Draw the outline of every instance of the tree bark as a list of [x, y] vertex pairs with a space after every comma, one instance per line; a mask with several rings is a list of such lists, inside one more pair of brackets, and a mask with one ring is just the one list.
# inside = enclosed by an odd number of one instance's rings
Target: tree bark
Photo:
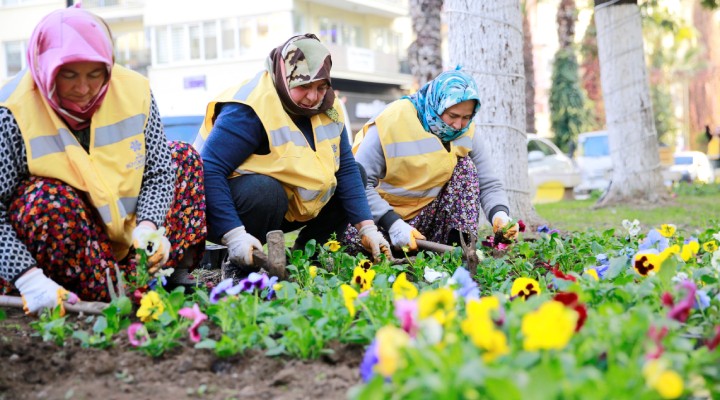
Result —
[[713, 12], [704, 8], [699, 4], [695, 4], [693, 11], [693, 25], [699, 33], [698, 38], [704, 52], [703, 57], [706, 61], [706, 67], [695, 75], [690, 82], [689, 87], [689, 143], [685, 143], [691, 149], [704, 151], [704, 147], [699, 146], [698, 136], [704, 136], [704, 129], [706, 125], [710, 126], [712, 132], [720, 123], [720, 99], [718, 95], [720, 91], [720, 27], [715, 20]]
[[408, 48], [408, 59], [411, 71], [419, 87], [433, 79], [442, 72], [441, 29], [441, 12], [444, 0], [410, 0], [409, 8], [412, 26], [416, 38]]
[[507, 0], [479, 1], [473, 0], [445, 0], [445, 12], [448, 29], [448, 45], [450, 65], [460, 64], [465, 71], [473, 75], [478, 84], [482, 106], [475, 118], [476, 132], [487, 140], [497, 173], [503, 182], [508, 193], [511, 216], [522, 219], [531, 228], [543, 222], [536, 212], [531, 202], [530, 180], [528, 175], [525, 103], [525, 78], [523, 60], [523, 40], [522, 17], [519, 0]]
[[603, 96], [605, 102], [610, 151], [613, 165], [613, 173], [611, 183], [606, 194], [595, 205], [600, 207], [618, 204], [639, 203], [655, 203], [667, 199], [667, 192], [663, 185], [658, 149], [658, 144], [650, 95], [648, 75], [644, 57], [640, 12], [636, 1], [624, 0], [614, 3], [607, 0], [595, 0], [595, 14]]
[[523, 53], [525, 80], [526, 128], [526, 133], [536, 133], [535, 104], [535, 78], [533, 52], [532, 33], [527, 11], [523, 12]]

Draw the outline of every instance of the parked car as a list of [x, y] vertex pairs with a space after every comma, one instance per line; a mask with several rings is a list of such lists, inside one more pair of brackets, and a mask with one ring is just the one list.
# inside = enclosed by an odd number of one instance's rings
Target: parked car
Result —
[[194, 115], [192, 116], [167, 116], [161, 118], [168, 141], [182, 141], [193, 144], [205, 116], [200, 115]]
[[557, 201], [566, 198], [572, 198], [573, 190], [581, 181], [580, 171], [574, 161], [560, 150], [556, 145], [549, 140], [533, 134], [527, 134], [528, 171], [532, 185], [533, 193], [533, 202], [538, 203]]
[[594, 190], [605, 191], [609, 185], [612, 175], [613, 166], [610, 154], [607, 131], [597, 131], [591, 132], [581, 133], [578, 137], [575, 160], [581, 172], [581, 183], [575, 188], [576, 194], [588, 194]]
[[685, 151], [675, 153], [674, 158], [674, 164], [671, 168], [671, 170], [681, 173], [681, 181], [692, 182], [713, 183], [715, 180], [714, 170], [706, 154], [698, 151]]

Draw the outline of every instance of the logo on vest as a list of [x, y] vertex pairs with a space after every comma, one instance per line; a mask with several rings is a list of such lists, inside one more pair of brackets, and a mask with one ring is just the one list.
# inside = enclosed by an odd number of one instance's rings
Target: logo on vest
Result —
[[127, 163], [126, 166], [127, 169], [134, 169], [136, 170], [144, 167], [145, 163], [146, 156], [144, 152], [142, 152], [143, 147], [141, 143], [137, 140], [133, 140], [130, 144], [130, 149], [135, 153], [135, 157], [134, 161]]
[[336, 144], [332, 144], [331, 146], [334, 156], [335, 165], [338, 166], [340, 163], [340, 158], [338, 146]]

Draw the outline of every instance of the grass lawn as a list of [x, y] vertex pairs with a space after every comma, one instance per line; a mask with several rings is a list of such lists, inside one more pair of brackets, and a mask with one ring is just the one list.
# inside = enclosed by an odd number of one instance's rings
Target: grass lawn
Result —
[[539, 215], [548, 221], [548, 226], [565, 231], [584, 231], [592, 229], [597, 231], [601, 231], [611, 228], [621, 229], [621, 223], [623, 219], [638, 219], [643, 228], [658, 227], [664, 223], [670, 223], [691, 234], [702, 231], [712, 226], [717, 225], [720, 220], [720, 185], [690, 185], [684, 184], [674, 189], [672, 204], [659, 207], [644, 206], [640, 207], [622, 206], [595, 209], [591, 207], [596, 203], [597, 199], [561, 201], [560, 202], [534, 205]]

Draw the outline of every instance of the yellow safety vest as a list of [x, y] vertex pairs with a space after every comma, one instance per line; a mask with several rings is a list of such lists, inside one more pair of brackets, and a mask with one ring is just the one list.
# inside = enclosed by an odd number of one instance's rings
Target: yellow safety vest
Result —
[[[281, 182], [288, 197], [289, 207], [285, 217], [288, 221], [307, 221], [317, 216], [324, 205], [329, 201], [335, 190], [337, 183], [335, 174], [339, 167], [340, 157], [340, 142], [344, 124], [343, 117], [339, 115], [334, 121], [324, 113], [310, 117], [315, 140], [315, 152], [311, 148], [302, 132], [284, 110], [269, 73], [263, 71], [251, 79], [227, 90], [208, 104], [205, 119], [194, 144], [195, 149], [201, 150], [214, 125], [216, 104], [232, 102], [240, 103], [250, 106], [258, 116], [266, 132], [270, 146], [270, 153], [266, 155], [254, 154], [236, 168], [230, 178], [252, 173], [270, 176]], [[335, 109], [340, 109], [336, 99]]]
[[379, 115], [365, 124], [360, 132], [356, 135], [352, 150], [356, 152], [367, 131], [372, 125], [376, 126], [385, 157], [386, 167], [386, 176], [380, 180], [376, 190], [405, 221], [413, 218], [426, 206], [434, 200], [451, 177], [457, 162], [457, 157], [465, 157], [471, 152], [475, 126], [472, 122], [466, 133], [451, 142], [449, 151], [444, 147], [440, 138], [424, 129], [418, 118], [416, 109], [408, 99], [401, 99], [392, 103]]
[[90, 145], [87, 153], [64, 122], [50, 106], [36, 87], [29, 71], [22, 72], [0, 89], [0, 105], [9, 109], [13, 114], [20, 128], [26, 149], [29, 172], [34, 176], [58, 179], [80, 191], [85, 192], [105, 224], [107, 234], [112, 242], [112, 249], [118, 261], [125, 257], [131, 244], [131, 235], [136, 223], [135, 218], [137, 202], [141, 187], [146, 155], [144, 131], [146, 126], [151, 102], [150, 88], [147, 79], [132, 71], [117, 65], [113, 67], [109, 86], [102, 104], [93, 115], [90, 126]]

